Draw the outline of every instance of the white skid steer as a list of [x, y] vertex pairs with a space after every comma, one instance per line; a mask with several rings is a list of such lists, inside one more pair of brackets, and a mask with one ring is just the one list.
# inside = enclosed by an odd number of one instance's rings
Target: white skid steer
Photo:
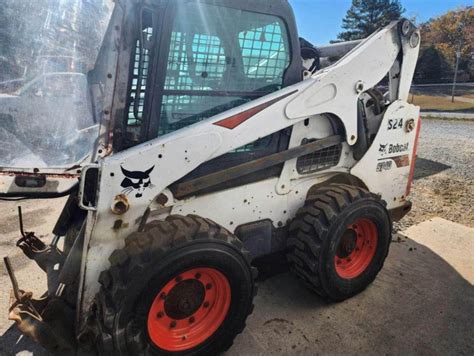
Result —
[[[4, 260], [12, 281], [15, 299], [9, 314], [21, 330], [53, 353], [131, 355], [154, 354], [216, 354], [228, 349], [252, 312], [257, 262], [266, 256], [280, 256], [303, 282], [321, 297], [340, 302], [362, 291], [376, 278], [388, 253], [393, 222], [402, 218], [411, 208], [408, 197], [413, 176], [420, 125], [419, 108], [407, 102], [420, 44], [420, 32], [407, 20], [396, 21], [360, 41], [317, 47], [298, 37], [293, 11], [286, 0], [186, 0], [72, 0], [24, 1], [6, 0], [2, 6], [6, 20], [1, 23], [0, 120], [0, 199], [69, 197], [47, 243], [22, 227], [18, 246], [47, 273], [47, 292], [39, 299], [19, 287], [8, 256]], [[322, 59], [338, 55], [342, 59], [322, 69]]]

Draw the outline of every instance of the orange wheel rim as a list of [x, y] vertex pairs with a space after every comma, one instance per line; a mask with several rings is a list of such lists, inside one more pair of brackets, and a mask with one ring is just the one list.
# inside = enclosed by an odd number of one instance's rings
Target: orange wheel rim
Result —
[[148, 313], [147, 326], [149, 336], [155, 345], [162, 349], [169, 351], [183, 351], [191, 349], [199, 345], [212, 336], [221, 325], [229, 310], [231, 299], [231, 289], [227, 278], [219, 271], [213, 268], [193, 268], [182, 273], [166, 283], [156, 296]]
[[337, 274], [342, 278], [347, 279], [352, 279], [361, 275], [368, 267], [374, 258], [377, 246], [378, 236], [377, 228], [373, 221], [365, 218], [360, 218], [348, 227], [341, 239], [338, 245], [335, 258], [335, 266]]

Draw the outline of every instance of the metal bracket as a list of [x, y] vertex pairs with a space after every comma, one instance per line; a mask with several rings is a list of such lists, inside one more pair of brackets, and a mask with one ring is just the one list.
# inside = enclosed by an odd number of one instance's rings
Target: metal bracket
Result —
[[7, 255], [4, 259], [4, 263], [10, 279], [11, 280], [15, 301], [9, 309], [10, 312], [18, 306], [22, 304], [26, 306], [31, 313], [37, 318], [41, 319], [41, 316], [37, 310], [31, 302], [31, 299], [33, 295], [32, 292], [25, 292], [19, 289], [18, 282], [14, 273], [10, 260]]
[[88, 171], [92, 169], [98, 169], [100, 165], [96, 164], [90, 164], [88, 165], [83, 167], [81, 175], [79, 188], [78, 195], [78, 204], [81, 209], [89, 211], [96, 211], [97, 207], [92, 205], [89, 201], [89, 205], [84, 204], [84, 192], [87, 174]]

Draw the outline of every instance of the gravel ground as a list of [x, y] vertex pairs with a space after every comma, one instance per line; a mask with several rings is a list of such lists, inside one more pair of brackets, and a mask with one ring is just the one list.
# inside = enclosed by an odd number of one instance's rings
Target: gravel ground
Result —
[[412, 192], [409, 198], [413, 203], [413, 210], [399, 222], [395, 226], [396, 230], [403, 230], [410, 226], [436, 216], [440, 216], [446, 219], [469, 226], [474, 227], [473, 217], [474, 213], [474, 169], [472, 161], [474, 154], [474, 121], [447, 121], [432, 119], [425, 119], [422, 124], [415, 175]]

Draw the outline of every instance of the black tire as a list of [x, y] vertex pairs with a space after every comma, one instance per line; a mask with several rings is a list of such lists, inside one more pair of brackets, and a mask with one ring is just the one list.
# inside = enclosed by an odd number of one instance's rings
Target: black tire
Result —
[[[236, 336], [244, 329], [247, 316], [253, 311], [253, 298], [256, 293], [255, 279], [257, 270], [250, 266], [249, 254], [244, 250], [240, 241], [228, 231], [210, 220], [195, 216], [170, 216], [164, 221], [157, 221], [147, 224], [142, 232], [133, 233], [125, 241], [125, 247], [114, 251], [109, 259], [111, 266], [108, 270], [101, 273], [99, 280], [101, 287], [96, 298], [96, 323], [99, 330], [99, 354], [142, 355], [181, 354], [218, 354], [228, 349]], [[147, 326], [147, 316], [155, 298], [166, 283], [176, 279], [180, 273], [195, 267], [209, 267], [223, 273], [229, 282], [231, 294], [230, 306], [223, 322], [213, 334], [200, 344], [184, 351], [171, 352], [158, 347], [149, 336]]]
[[[287, 243], [288, 250], [287, 255], [291, 270], [304, 281], [307, 286], [323, 298], [335, 301], [341, 301], [351, 297], [364, 290], [376, 277], [383, 265], [388, 252], [391, 239], [391, 220], [385, 204], [378, 196], [358, 187], [340, 184], [331, 184], [326, 187], [310, 190], [304, 206], [298, 210], [295, 218], [290, 226], [290, 233]], [[376, 247], [372, 253], [370, 258], [366, 258], [368, 265], [360, 267], [360, 273], [351, 278], [341, 277], [342, 273], [335, 263], [341, 263], [339, 258], [346, 258], [351, 264], [349, 256], [339, 257], [342, 253], [341, 248], [343, 239], [354, 237], [356, 242], [360, 235], [356, 230], [352, 231], [353, 222], [367, 220], [372, 222], [374, 236], [376, 230]], [[362, 249], [355, 242], [350, 244], [348, 254]]]

